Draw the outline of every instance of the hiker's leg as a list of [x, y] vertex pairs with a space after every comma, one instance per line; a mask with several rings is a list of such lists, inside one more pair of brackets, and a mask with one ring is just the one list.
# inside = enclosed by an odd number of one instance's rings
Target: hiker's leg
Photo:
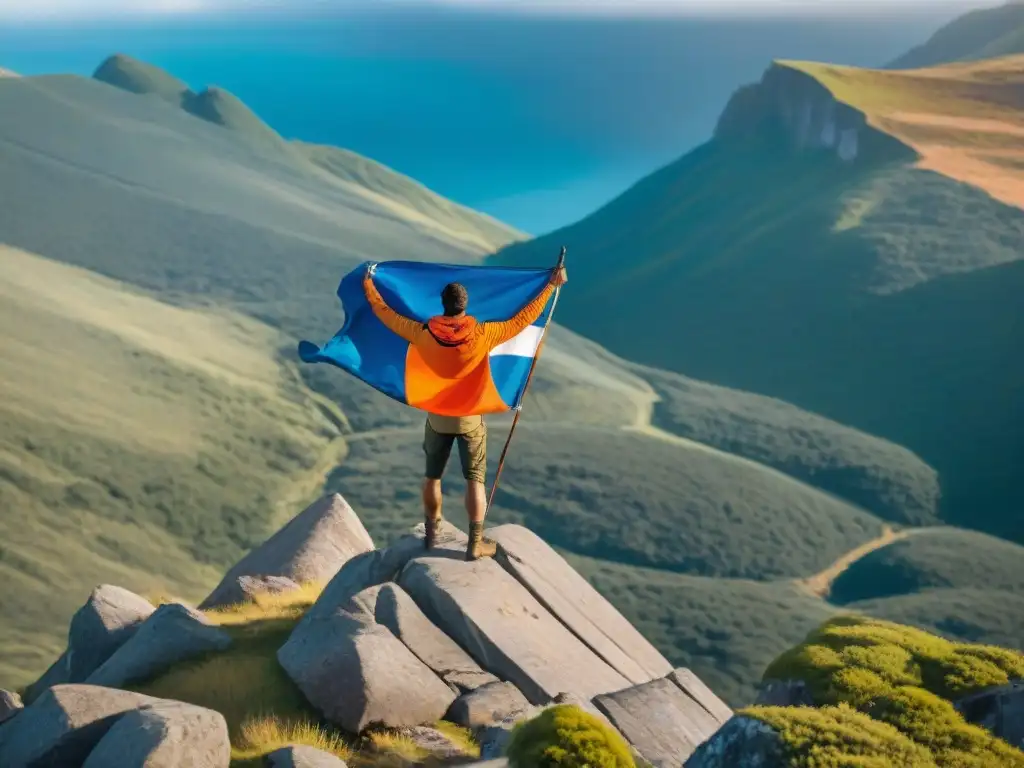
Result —
[[480, 557], [492, 557], [496, 551], [496, 545], [483, 537], [484, 521], [486, 514], [486, 441], [487, 435], [485, 423], [481, 424], [476, 430], [458, 437], [461, 466], [467, 485], [465, 501], [469, 523], [469, 542], [466, 555], [467, 559], [474, 560]]
[[423, 480], [422, 493], [422, 500], [423, 504], [425, 521], [436, 521], [442, 519], [442, 497], [441, 480], [427, 477]]
[[485, 483], [481, 481], [471, 480], [467, 480], [466, 496], [465, 501], [469, 523], [483, 523], [486, 513], [486, 491]]
[[425, 426], [423, 447], [425, 456], [425, 467], [422, 497], [424, 512], [425, 534], [424, 544], [427, 549], [432, 548], [436, 541], [437, 529], [442, 517], [442, 492], [441, 481], [455, 437], [451, 435], [443, 435], [434, 431], [428, 422]]

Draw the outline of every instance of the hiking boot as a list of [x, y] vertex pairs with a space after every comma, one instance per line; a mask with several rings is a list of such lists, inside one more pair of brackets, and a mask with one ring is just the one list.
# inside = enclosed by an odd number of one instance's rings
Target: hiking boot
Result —
[[438, 515], [437, 517], [433, 517], [425, 516], [424, 521], [425, 525], [424, 548], [427, 550], [433, 549], [436, 543], [438, 531], [442, 521], [442, 516]]
[[497, 550], [497, 546], [495, 542], [483, 536], [483, 522], [470, 523], [469, 541], [466, 552], [466, 561], [474, 561], [480, 558], [490, 558], [495, 556]]

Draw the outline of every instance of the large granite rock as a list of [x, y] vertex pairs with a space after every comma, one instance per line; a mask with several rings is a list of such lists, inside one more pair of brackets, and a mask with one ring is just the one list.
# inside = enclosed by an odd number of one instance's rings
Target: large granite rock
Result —
[[657, 768], [677, 768], [693, 753], [696, 748], [719, 730], [720, 721], [670, 678], [666, 677], [613, 693], [596, 696], [593, 701], [631, 745], [635, 747], [647, 761]]
[[560, 692], [572, 692], [588, 700], [597, 694], [623, 689], [630, 683], [597, 656], [542, 606], [530, 592], [494, 560], [483, 559], [472, 562], [440, 556], [424, 556], [410, 562], [400, 575], [399, 582], [432, 621], [469, 653], [482, 668], [515, 685], [534, 704], [545, 704]]
[[18, 716], [0, 728], [0, 764], [5, 768], [36, 768], [40, 766], [80, 766], [94, 748], [123, 714], [139, 707], [154, 704], [160, 700], [139, 694], [88, 685], [63, 684], [53, 686], [45, 691]]
[[[394, 581], [410, 560], [425, 554], [422, 523], [411, 534], [401, 537], [390, 546], [358, 555], [347, 562], [327, 585], [306, 616], [314, 618], [328, 616], [346, 605], [357, 594], [369, 588]], [[437, 548], [443, 552], [456, 552], [464, 548], [468, 540], [464, 533], [445, 521], [438, 531]]]
[[116, 688], [147, 679], [162, 672], [177, 663], [209, 653], [226, 650], [231, 644], [231, 638], [226, 632], [210, 624], [202, 614], [181, 604], [172, 603], [160, 606], [138, 629], [128, 642], [123, 645], [98, 669], [86, 680], [89, 684]]
[[268, 768], [347, 768], [347, 764], [336, 756], [309, 746], [296, 745], [279, 749], [269, 754], [266, 759]]
[[494, 682], [462, 695], [453, 703], [446, 716], [447, 720], [473, 729], [497, 724], [532, 710], [532, 706], [515, 686], [507, 682]]
[[22, 711], [23, 707], [23, 703], [19, 695], [16, 693], [0, 689], [0, 725]]
[[263, 544], [250, 552], [228, 571], [218, 586], [200, 605], [201, 610], [245, 601], [246, 595], [240, 577], [247, 576], [257, 577], [276, 576], [284, 577], [298, 583], [309, 582], [327, 582], [350, 558], [374, 549], [372, 540], [356, 514], [340, 494], [332, 494], [323, 497], [295, 517]]
[[68, 654], [66, 649], [47, 669], [40, 678], [28, 686], [24, 691], [24, 700], [26, 704], [30, 704], [46, 691], [56, 685], [67, 684], [69, 680]]
[[226, 720], [219, 712], [175, 701], [161, 701], [126, 713], [110, 728], [91, 753], [81, 768], [179, 768], [184, 765], [193, 768], [228, 768], [231, 758], [231, 748]]
[[687, 768], [736, 768], [742, 766], [761, 768], [787, 768], [788, 762], [784, 757], [781, 739], [776, 731], [766, 724], [753, 718], [737, 716], [731, 719], [715, 734], [696, 749], [683, 765]]
[[734, 714], [730, 707], [723, 701], [689, 669], [679, 668], [674, 670], [667, 676], [685, 693], [704, 708], [720, 725], [724, 725]]
[[556, 617], [596, 654], [631, 683], [638, 684], [669, 675], [673, 666], [627, 620], [550, 546], [529, 529], [516, 525], [503, 525], [491, 529], [489, 536], [500, 545], [499, 561]]
[[975, 693], [956, 701], [954, 705], [967, 721], [985, 728], [1012, 745], [1024, 750], [1024, 680], [1016, 680], [1006, 685], [988, 689]]
[[301, 621], [277, 655], [281, 665], [303, 693], [308, 701], [328, 719], [350, 733], [357, 734], [374, 725], [393, 727], [411, 726], [434, 722], [442, 717], [456, 697], [455, 693], [386, 628], [376, 624], [364, 616], [358, 617], [339, 609], [330, 616]]
[[153, 614], [155, 609], [148, 601], [132, 592], [116, 586], [104, 584], [95, 588], [84, 605], [73, 616], [69, 625], [67, 649], [36, 683], [30, 686], [26, 694], [27, 701], [31, 702], [45, 690], [57, 684], [83, 682], [134, 634], [143, 621]]
[[411, 650], [417, 657], [455, 690], [459, 693], [472, 690], [497, 681], [495, 676], [485, 671], [456, 643], [433, 624], [423, 613], [412, 598], [397, 584], [389, 583], [369, 588], [354, 596], [345, 607], [352, 613], [361, 612], [389, 630]]
[[75, 613], [70, 622], [68, 652], [69, 682], [76, 683], [84, 681], [126, 642], [131, 638], [145, 620], [155, 612], [154, 606], [142, 597], [125, 589], [111, 585], [101, 585], [92, 592], [86, 604]]

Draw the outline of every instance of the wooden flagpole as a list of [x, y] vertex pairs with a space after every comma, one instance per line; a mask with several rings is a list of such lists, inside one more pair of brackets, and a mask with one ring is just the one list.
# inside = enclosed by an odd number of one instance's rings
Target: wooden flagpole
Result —
[[[546, 338], [547, 332], [556, 308], [561, 286], [556, 286], [552, 306], [544, 325], [541, 338], [531, 364], [525, 384], [523, 393], [518, 406], [508, 435], [499, 458], [494, 481], [488, 500], [486, 510], [490, 510], [498, 488], [501, 475], [504, 464], [515, 430], [520, 418], [524, 401], [537, 363], [540, 357]], [[562, 246], [556, 267], [556, 271], [564, 267], [566, 248]]]

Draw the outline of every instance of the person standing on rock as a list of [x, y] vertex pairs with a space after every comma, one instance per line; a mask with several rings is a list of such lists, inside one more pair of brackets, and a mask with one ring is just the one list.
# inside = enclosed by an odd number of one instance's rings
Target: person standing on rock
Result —
[[[432, 317], [425, 323], [405, 317], [389, 307], [373, 282], [376, 264], [369, 264], [363, 280], [364, 293], [375, 315], [387, 328], [413, 345], [419, 353], [426, 368], [423, 374], [445, 380], [456, 380], [480, 369], [482, 361], [497, 347], [513, 339], [539, 319], [555, 289], [568, 281], [564, 267], [553, 270], [551, 280], [538, 295], [509, 320], [498, 322], [479, 322], [466, 312], [469, 300], [468, 291], [460, 283], [449, 283], [440, 293], [443, 314]], [[428, 412], [424, 432], [425, 474], [422, 489], [425, 523], [425, 546], [428, 550], [434, 546], [439, 525], [442, 519], [442, 498], [441, 479], [448, 462], [453, 445], [457, 442], [463, 475], [467, 484], [465, 501], [469, 523], [469, 541], [466, 553], [466, 560], [495, 556], [496, 544], [483, 536], [486, 507], [486, 425], [481, 415], [446, 416]]]

